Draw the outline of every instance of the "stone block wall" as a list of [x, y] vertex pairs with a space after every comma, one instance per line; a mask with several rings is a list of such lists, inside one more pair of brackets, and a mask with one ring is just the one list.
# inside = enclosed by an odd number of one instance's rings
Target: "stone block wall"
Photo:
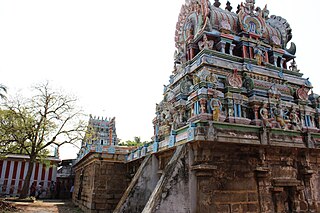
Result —
[[126, 165], [123, 163], [116, 163], [104, 161], [97, 161], [94, 163], [95, 171], [94, 175], [95, 185], [93, 191], [93, 197], [92, 204], [94, 208], [98, 211], [105, 212], [112, 212], [121, 198], [125, 190], [128, 185], [126, 178]]
[[90, 209], [92, 208], [93, 190], [93, 184], [94, 178], [93, 180], [94, 172], [94, 166], [93, 164], [89, 164], [84, 167], [78, 170], [76, 170], [75, 174], [74, 191], [72, 197], [72, 198], [81, 208], [86, 209], [84, 208]]
[[90, 158], [85, 160], [76, 166], [75, 173], [75, 181], [73, 197], [73, 202], [86, 212], [94, 213], [98, 213], [102, 212], [106, 213], [113, 212], [128, 185], [130, 180], [127, 175], [127, 166], [125, 163], [102, 159], [101, 156], [94, 156], [94, 155]]
[[[119, 204], [114, 212], [119, 213], [123, 213], [142, 212], [142, 211], [150, 196], [155, 187], [156, 184], [159, 178], [157, 176], [157, 168], [158, 166], [156, 161], [155, 163], [155, 159], [149, 156], [145, 158], [140, 167], [137, 171], [124, 195], [125, 199]], [[135, 165], [130, 164], [130, 167]]]
[[[196, 151], [195, 161], [193, 167], [195, 172], [197, 188], [197, 212], [209, 213], [214, 212], [224, 213], [235, 212], [243, 212], [247, 213], [252, 212], [259, 212], [259, 205], [257, 185], [255, 179], [255, 166], [257, 162], [256, 154], [248, 151], [239, 149], [241, 147], [215, 147], [215, 149], [209, 147], [200, 145], [200, 149]], [[208, 158], [202, 154], [211, 149], [211, 156]]]
[[[128, 163], [97, 158], [86, 159], [76, 167], [75, 189], [72, 200], [87, 212], [112, 212], [117, 205], [117, 212], [141, 212], [145, 213], [150, 212], [161, 213], [165, 212], [182, 213], [186, 212], [195, 213], [254, 213], [258, 212], [269, 213], [298, 213], [320, 212], [320, 194], [319, 190], [320, 184], [320, 151], [316, 149], [294, 147], [227, 143], [223, 142], [199, 141], [177, 146], [174, 151], [157, 153], [147, 157], [142, 161], [135, 161]], [[136, 175], [129, 186], [129, 181], [136, 171]]]
[[[224, 146], [222, 143], [212, 148], [204, 144], [200, 145], [194, 145], [192, 150], [195, 154], [195, 161], [193, 165], [196, 177], [197, 191], [197, 209], [195, 212], [207, 213], [211, 212], [228, 213], [235, 212], [240, 213], [261, 212], [265, 213], [319, 212], [319, 191], [317, 187], [319, 184], [319, 163], [317, 160], [320, 155], [318, 151], [298, 148], [254, 146], [244, 145], [232, 145]], [[203, 154], [207, 148], [211, 149], [211, 156], [208, 158]], [[207, 166], [197, 166], [197, 164]]]
[[188, 167], [189, 161], [186, 146], [184, 145], [177, 148], [172, 158], [168, 160], [165, 168], [163, 168], [163, 172], [161, 177], [145, 208], [144, 209], [143, 213], [153, 212], [158, 213], [169, 213], [167, 212], [183, 213], [190, 212], [191, 207], [190, 204], [190, 198], [192, 198], [189, 193], [194, 193], [189, 190], [190, 186], [189, 165]]

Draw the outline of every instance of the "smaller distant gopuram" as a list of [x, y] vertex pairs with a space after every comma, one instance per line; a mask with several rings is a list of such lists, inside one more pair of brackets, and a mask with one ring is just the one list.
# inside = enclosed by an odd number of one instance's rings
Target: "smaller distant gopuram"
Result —
[[[128, 180], [126, 180], [126, 165], [124, 164], [126, 156], [131, 148], [118, 146], [118, 140], [116, 130], [116, 126], [115, 117], [112, 118], [94, 117], [90, 115], [88, 123], [87, 132], [83, 141], [74, 166], [75, 178], [73, 198], [73, 202], [87, 212], [98, 212], [94, 209], [114, 209], [116, 205], [119, 201], [128, 184]], [[108, 197], [109, 202], [105, 201]], [[108, 187], [106, 188], [107, 183], [108, 183]]]
[[85, 156], [88, 152], [92, 151], [97, 152], [102, 152], [103, 149], [106, 149], [114, 146], [118, 144], [118, 140], [116, 132], [115, 119], [115, 117], [112, 118], [94, 117], [91, 114], [90, 116], [87, 129], [88, 129], [87, 133], [84, 140], [82, 141], [81, 148], [78, 154], [78, 160]]

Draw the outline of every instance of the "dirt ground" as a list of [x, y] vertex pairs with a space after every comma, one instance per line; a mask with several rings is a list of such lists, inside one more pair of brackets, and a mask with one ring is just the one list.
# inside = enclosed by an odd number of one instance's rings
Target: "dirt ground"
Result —
[[[53, 200], [43, 201], [39, 200], [41, 201], [35, 201], [34, 203], [26, 202], [14, 202], [13, 205], [19, 209], [15, 211], [11, 211], [9, 212], [12, 213], [12, 212], [27, 213], [83, 213], [83, 211], [77, 207], [69, 200]], [[6, 210], [5, 212], [0, 212], [3, 213], [10, 213]]]

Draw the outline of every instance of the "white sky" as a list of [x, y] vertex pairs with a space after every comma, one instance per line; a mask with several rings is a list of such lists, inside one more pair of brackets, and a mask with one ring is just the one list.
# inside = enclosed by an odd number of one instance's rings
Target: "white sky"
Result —
[[[87, 114], [106, 117], [116, 117], [117, 136], [122, 140], [130, 140], [137, 136], [149, 141], [153, 134], [152, 120], [155, 115], [155, 104], [162, 100], [163, 85], [167, 84], [173, 67], [174, 39], [175, 27], [183, 0], [120, 0], [0, 0], [0, 82], [8, 87], [10, 95], [27, 88], [35, 84], [47, 81], [54, 87], [75, 95], [79, 98], [79, 104]], [[296, 0], [256, 0], [256, 6], [263, 8], [267, 2], [271, 14], [280, 15], [288, 20], [293, 30], [293, 40], [297, 46], [297, 65], [305, 77], [310, 77], [315, 93], [320, 93], [320, 87], [317, 77], [319, 76], [317, 55], [320, 48], [318, 39], [319, 33], [319, 15], [320, 1], [307, 0], [303, 2]], [[77, 150], [69, 146], [65, 146], [60, 150], [61, 158], [75, 158]], [[234, 12], [241, 1], [237, 0], [230, 0]], [[226, 1], [221, 1], [221, 7], [225, 8]]]

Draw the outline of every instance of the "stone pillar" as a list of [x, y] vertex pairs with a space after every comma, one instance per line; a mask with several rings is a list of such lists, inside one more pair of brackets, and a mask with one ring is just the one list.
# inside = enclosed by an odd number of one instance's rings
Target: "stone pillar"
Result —
[[227, 42], [221, 41], [217, 44], [217, 46], [220, 51], [220, 52], [225, 53], [225, 49], [226, 43]]
[[320, 116], [318, 112], [315, 114], [315, 125], [319, 130], [320, 126]]
[[254, 118], [251, 122], [251, 124], [255, 125], [260, 126], [262, 122], [261, 123], [261, 119], [259, 119], [259, 112], [260, 106], [256, 104], [254, 104], [253, 106], [252, 104], [253, 114], [254, 114]]
[[285, 67], [283, 66], [285, 62], [286, 59], [285, 58], [281, 58], [280, 67], [283, 68]]
[[243, 57], [246, 58], [248, 58], [247, 52], [247, 48], [248, 47], [244, 46], [242, 48], [243, 53]]
[[269, 63], [269, 61], [268, 52], [266, 50], [265, 55], [265, 62], [268, 63]]
[[230, 44], [230, 50], [229, 51], [230, 55], [235, 55], [233, 53], [234, 47], [237, 45], [233, 44]]
[[259, 202], [260, 210], [261, 213], [274, 213], [274, 209], [272, 207], [272, 197], [270, 193], [271, 182], [270, 181], [270, 170], [268, 167], [264, 166], [258, 166], [255, 171], [257, 181], [258, 189]]
[[313, 128], [314, 127], [316, 126], [314, 120], [315, 122], [315, 117], [312, 113], [310, 116], [311, 120], [311, 124]]
[[201, 114], [206, 113], [206, 99], [201, 98], [200, 101], [201, 113], [203, 113]]
[[302, 176], [303, 178], [304, 186], [301, 191], [303, 190], [303, 193], [305, 197], [305, 202], [301, 201], [300, 202], [299, 204], [300, 210], [305, 211], [312, 212], [316, 212], [316, 204], [314, 198], [314, 192], [312, 184], [312, 180], [311, 180], [313, 176], [316, 172], [312, 169], [311, 170], [310, 161], [310, 154], [307, 152], [306, 152], [301, 159], [301, 162], [303, 166], [300, 170], [299, 172]]
[[259, 119], [259, 115], [258, 112], [260, 107], [256, 105], [253, 106], [254, 115], [254, 119], [257, 120]]
[[254, 48], [250, 47], [249, 48], [250, 59], [254, 59], [254, 56], [253, 49]]
[[189, 163], [188, 161], [189, 167], [189, 187], [190, 205], [190, 213], [196, 213], [197, 209], [197, 178], [195, 174], [195, 171], [192, 170], [192, 166], [194, 163], [194, 153], [191, 144], [188, 144], [188, 155]]
[[159, 179], [159, 172], [158, 174], [159, 166], [159, 161], [157, 157], [155, 157], [157, 156], [153, 154], [152, 157], [152, 171], [150, 175], [151, 179], [151, 181], [150, 181], [152, 186], [155, 187]]
[[233, 111], [233, 100], [229, 98], [227, 100], [227, 106], [226, 104], [227, 110], [227, 117], [233, 117], [234, 116]]
[[278, 55], [274, 55], [274, 66], [277, 67], [278, 58], [279, 56]]
[[195, 110], [194, 103], [192, 103], [191, 108], [191, 117], [195, 115]]

